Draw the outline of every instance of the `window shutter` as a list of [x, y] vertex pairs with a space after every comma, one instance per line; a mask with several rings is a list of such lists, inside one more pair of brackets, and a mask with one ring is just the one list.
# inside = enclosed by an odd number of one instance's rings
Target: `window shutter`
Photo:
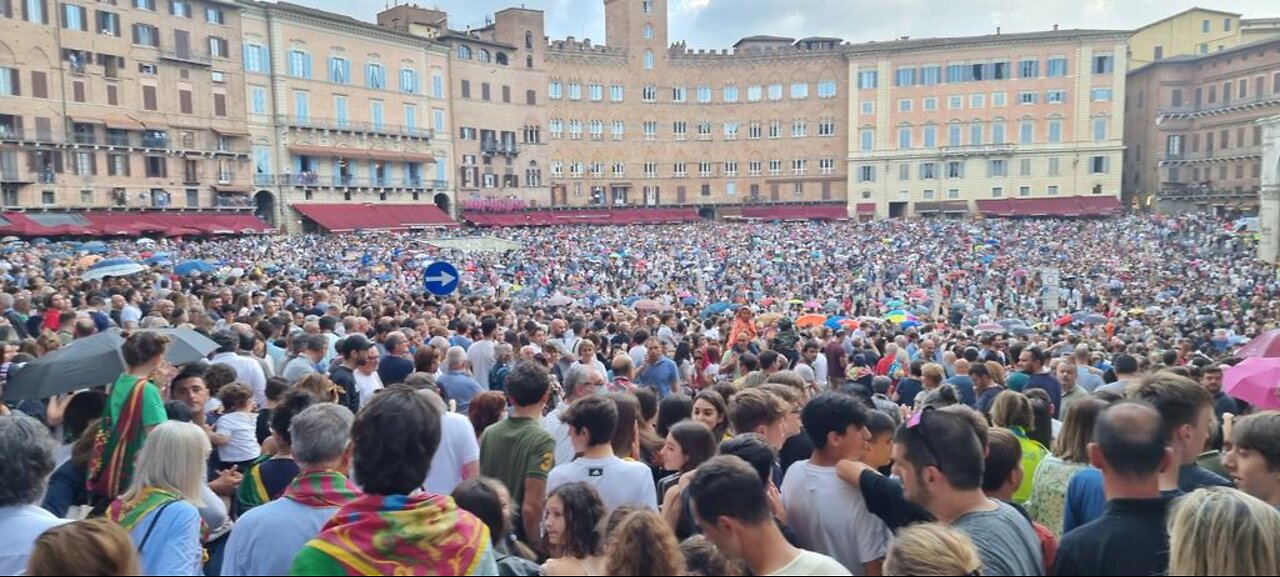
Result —
[[180, 108], [181, 113], [186, 114], [193, 114], [192, 92], [188, 90], [179, 90]]
[[156, 86], [143, 86], [143, 105], [145, 110], [157, 110], [156, 91]]
[[223, 117], [227, 116], [226, 103], [226, 94], [214, 94], [214, 112], [215, 116]]
[[64, 173], [63, 161], [63, 157], [61, 152], [52, 152], [53, 161], [54, 169], [56, 173]]
[[0, 9], [3, 13], [4, 17], [9, 18], [13, 18], [12, 5], [11, 0], [0, 0]]
[[118, 90], [116, 86], [112, 85], [107, 85], [107, 101], [108, 105], [114, 106], [118, 106]]
[[11, 77], [10, 81], [12, 89], [12, 95], [17, 96], [21, 95], [20, 84], [20, 72], [15, 68], [8, 71]]
[[77, 81], [73, 83], [73, 100], [76, 102], [85, 102], [86, 99], [85, 94], [85, 86], [83, 82]]

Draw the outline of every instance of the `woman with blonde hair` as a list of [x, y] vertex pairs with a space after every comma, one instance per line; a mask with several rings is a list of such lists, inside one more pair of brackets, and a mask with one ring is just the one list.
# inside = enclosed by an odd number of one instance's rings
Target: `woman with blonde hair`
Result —
[[211, 452], [211, 445], [205, 432], [197, 425], [169, 420], [152, 430], [140, 452], [129, 490], [111, 504], [107, 516], [128, 531], [138, 551], [145, 575], [201, 575], [204, 558], [202, 543], [206, 531], [197, 507], [202, 506], [207, 461]]
[[1016, 436], [1022, 449], [1022, 463], [1025, 476], [1013, 496], [1015, 502], [1020, 505], [1024, 505], [1029, 501], [1034, 483], [1035, 474], [1040, 464], [1049, 453], [1048, 449], [1030, 437], [1028, 432], [1034, 429], [1035, 419], [1033, 409], [1029, 399], [1023, 394], [1012, 391], [1002, 391], [996, 398], [992, 406], [991, 419], [993, 426], [1006, 429]]
[[138, 555], [128, 533], [118, 525], [106, 519], [98, 518], [62, 525], [45, 531], [36, 541], [28, 562], [26, 575], [35, 576], [92, 575], [109, 576], [142, 575]]
[[887, 551], [883, 567], [884, 575], [917, 576], [952, 576], [961, 575], [976, 576], [981, 574], [982, 562], [972, 541], [965, 533], [939, 523], [922, 523], [901, 529]]
[[1280, 573], [1280, 512], [1266, 503], [1239, 490], [1221, 487], [1211, 487], [1198, 490], [1176, 500], [1172, 506], [1167, 523], [1170, 545], [1168, 576], [1245, 575], [1275, 575]]
[[325, 375], [318, 373], [309, 373], [298, 380], [294, 385], [294, 389], [307, 392], [318, 402], [322, 402], [337, 403], [340, 398], [340, 388]]
[[606, 575], [616, 576], [675, 575], [683, 574], [685, 567], [683, 555], [674, 533], [660, 515], [648, 510], [623, 511], [621, 521], [609, 523], [615, 527], [609, 532], [606, 553]]

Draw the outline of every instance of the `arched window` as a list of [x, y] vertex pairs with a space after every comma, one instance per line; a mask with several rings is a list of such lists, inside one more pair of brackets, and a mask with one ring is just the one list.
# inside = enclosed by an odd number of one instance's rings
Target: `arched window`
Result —
[[489, 51], [485, 49], [480, 49], [477, 53], [477, 60], [483, 63], [487, 63], [491, 60]]
[[496, 64], [505, 66], [509, 64], [507, 54], [503, 52], [496, 52]]
[[652, 50], [646, 50], [644, 54], [643, 59], [644, 69], [649, 70], [654, 70], [654, 54]]
[[643, 29], [643, 37], [646, 39], [653, 39], [654, 35], [654, 29], [652, 25], [646, 24]]
[[533, 37], [532, 32], [526, 30], [525, 39], [525, 45], [527, 49], [533, 49]]
[[471, 50], [468, 46], [464, 45], [458, 45], [458, 59], [469, 60], [471, 59]]

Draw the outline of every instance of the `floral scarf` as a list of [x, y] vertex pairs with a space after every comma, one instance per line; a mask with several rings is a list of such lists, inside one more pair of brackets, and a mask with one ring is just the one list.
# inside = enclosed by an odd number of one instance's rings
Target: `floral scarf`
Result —
[[[139, 495], [128, 501], [122, 498], [114, 500], [109, 506], [107, 514], [110, 519], [120, 525], [127, 531], [132, 531], [147, 515], [169, 503], [182, 501], [183, 497], [177, 493], [154, 487], [148, 487], [141, 490]], [[201, 541], [205, 543], [210, 535], [210, 529], [201, 519]]]
[[418, 494], [410, 496], [396, 495], [390, 496], [364, 495], [343, 506], [326, 525], [324, 531], [306, 546], [323, 554], [344, 568], [349, 575], [471, 575], [476, 571], [483, 556], [491, 546], [488, 528], [472, 514], [458, 508], [451, 498], [439, 495]]
[[286, 490], [282, 497], [303, 505], [316, 508], [345, 507], [360, 498], [360, 491], [341, 473], [333, 471], [301, 473]]

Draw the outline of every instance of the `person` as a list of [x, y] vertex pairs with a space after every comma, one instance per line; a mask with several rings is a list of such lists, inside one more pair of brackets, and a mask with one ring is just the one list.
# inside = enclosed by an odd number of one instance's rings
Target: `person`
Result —
[[760, 389], [747, 389], [738, 393], [730, 400], [728, 409], [729, 419], [735, 435], [747, 433], [758, 433], [768, 440], [775, 450], [781, 449], [786, 437], [784, 421], [789, 412], [783, 401], [776, 396]]
[[496, 557], [499, 575], [505, 577], [537, 576], [542, 574], [541, 566], [531, 560], [535, 556], [527, 547], [515, 540], [510, 531], [511, 525], [510, 497], [504, 486], [496, 480], [482, 477], [465, 480], [450, 493], [459, 507], [472, 513], [482, 520], [489, 529]]
[[893, 451], [893, 472], [902, 480], [905, 498], [920, 505], [936, 519], [964, 532], [973, 540], [983, 561], [984, 575], [1042, 575], [1044, 571], [1041, 548], [1032, 524], [1011, 506], [989, 498], [982, 492], [984, 449], [972, 420], [959, 414], [935, 410], [924, 410], [913, 416], [895, 435]]
[[636, 376], [636, 380], [640, 386], [647, 387], [655, 391], [660, 399], [678, 392], [679, 370], [674, 361], [664, 355], [663, 345], [659, 339], [653, 337], [648, 341], [644, 357]]
[[816, 367], [821, 347], [820, 343], [815, 340], [809, 340], [804, 342], [795, 366], [796, 373], [799, 374], [806, 388], [810, 391], [816, 391], [820, 390], [818, 377]]
[[1012, 501], [1022, 506], [1029, 500], [1034, 482], [1034, 473], [1050, 451], [1027, 434], [1035, 427], [1033, 407], [1027, 397], [1021, 393], [1010, 391], [1003, 391], [997, 398], [991, 409], [991, 419], [994, 426], [1006, 429], [1018, 437], [1022, 450], [1022, 463], [1023, 471], [1030, 471], [1032, 474], [1024, 474]]
[[495, 346], [495, 361], [494, 365], [490, 370], [488, 377], [489, 389], [492, 391], [501, 391], [505, 392], [505, 379], [515, 361], [514, 354], [514, 349], [512, 345], [504, 342]]
[[545, 531], [546, 547], [551, 556], [542, 567], [545, 576], [580, 576], [604, 574], [604, 538], [601, 528], [606, 516], [605, 506], [595, 488], [586, 483], [576, 482], [564, 485], [551, 491], [547, 499]]
[[506, 417], [508, 408], [507, 398], [504, 392], [491, 390], [483, 392], [475, 396], [468, 407], [467, 417], [471, 423], [474, 433], [474, 437], [478, 440], [486, 429]]
[[1062, 386], [1058, 379], [1044, 368], [1048, 358], [1045, 352], [1038, 347], [1029, 347], [1021, 351], [1019, 362], [1022, 372], [1028, 375], [1028, 379], [1022, 390], [1040, 389], [1047, 392], [1054, 410], [1052, 414], [1062, 414]]
[[47, 577], [74, 575], [125, 576], [142, 574], [138, 555], [128, 534], [118, 525], [106, 519], [96, 518], [58, 526], [45, 531], [36, 541], [27, 565], [24, 575]]
[[1057, 575], [1163, 575], [1169, 563], [1165, 516], [1169, 501], [1160, 492], [1160, 473], [1174, 466], [1174, 452], [1168, 445], [1169, 429], [1156, 409], [1145, 403], [1125, 401], [1103, 409], [1095, 425], [1095, 441], [1089, 445], [1090, 461], [1103, 473], [1107, 504], [1102, 516], [1067, 533], [1061, 541], [1053, 571]]
[[[898, 381], [895, 389], [896, 401], [901, 405], [907, 407], [913, 407], [917, 396], [924, 390], [923, 375], [923, 368], [925, 363], [922, 359], [908, 362], [905, 366], [910, 375]], [[898, 353], [898, 359], [905, 362], [907, 355], [905, 351]]]
[[[359, 413], [352, 427], [350, 454], [356, 481], [363, 493], [340, 507], [318, 536], [306, 544], [294, 559], [289, 572], [294, 575], [422, 574], [491, 575], [498, 573], [488, 528], [476, 516], [458, 508], [451, 497], [419, 491], [441, 439], [441, 411], [417, 391], [406, 385], [389, 386]], [[386, 439], [402, 439], [406, 442], [389, 443]]]
[[608, 513], [623, 504], [635, 504], [657, 512], [658, 503], [650, 469], [642, 463], [620, 459], [613, 453], [612, 440], [616, 429], [619, 425], [619, 413], [614, 400], [599, 395], [576, 400], [561, 417], [570, 428], [570, 435], [575, 451], [582, 456], [571, 462], [556, 466], [547, 477], [547, 488], [552, 491], [562, 485], [574, 482], [586, 482], [597, 489]]
[[475, 379], [483, 390], [494, 390], [489, 377], [498, 362], [496, 350], [497, 345], [496, 338], [498, 323], [496, 318], [489, 316], [485, 316], [480, 323], [481, 340], [475, 342], [466, 348], [467, 359]]
[[1229, 473], [1237, 488], [1280, 509], [1280, 411], [1263, 411], [1235, 420], [1230, 427], [1228, 448], [1222, 459], [1223, 466]]
[[163, 359], [170, 338], [153, 332], [139, 332], [128, 336], [121, 350], [128, 370], [110, 386], [108, 403], [103, 412], [101, 427], [106, 436], [101, 454], [96, 452], [90, 465], [88, 481], [90, 490], [101, 498], [113, 499], [129, 487], [138, 453], [151, 429], [166, 421], [167, 415], [154, 377], [172, 377], [172, 367]]
[[354, 501], [360, 491], [341, 473], [349, 468], [349, 459], [346, 453], [354, 417], [345, 406], [327, 403], [311, 405], [294, 393], [287, 399], [282, 412], [294, 413], [293, 407], [307, 405], [290, 419], [280, 416], [273, 425], [276, 437], [288, 437], [297, 473], [289, 482], [278, 500], [272, 500], [243, 514], [233, 528], [223, 554], [222, 576], [279, 575], [287, 573], [294, 558], [307, 542], [316, 537], [338, 508]]
[[944, 384], [950, 384], [955, 388], [959, 395], [959, 400], [966, 405], [972, 407], [976, 406], [976, 399], [974, 383], [970, 375], [971, 364], [968, 360], [961, 358], [954, 363], [954, 376], [944, 381]]
[[661, 511], [668, 524], [676, 531], [679, 538], [688, 537], [680, 534], [681, 509], [678, 505], [681, 500], [682, 487], [681, 478], [717, 454], [718, 443], [715, 435], [702, 423], [695, 421], [687, 421], [676, 424], [669, 432], [661, 452], [664, 470], [676, 472], [658, 481], [658, 494], [662, 500]]
[[215, 434], [212, 438], [212, 443], [216, 446], [221, 468], [228, 468], [235, 466], [241, 471], [247, 470], [260, 456], [261, 448], [256, 438], [256, 417], [253, 412], [254, 408], [253, 394], [247, 385], [237, 382], [223, 387], [219, 392], [219, 399], [222, 404], [222, 415], [214, 426]]
[[253, 399], [258, 406], [266, 405], [266, 376], [260, 364], [252, 358], [240, 355], [240, 339], [238, 334], [231, 330], [222, 330], [214, 334], [212, 338], [219, 347], [216, 352], [210, 359], [210, 363], [222, 363], [231, 366], [236, 372], [236, 380], [250, 387]]
[[1132, 383], [1136, 383], [1140, 379], [1138, 359], [1129, 354], [1123, 353], [1117, 355], [1112, 359], [1111, 364], [1116, 380], [1097, 388], [1094, 392], [1101, 391], [1115, 392], [1124, 395], [1128, 386]]
[[1058, 540], [1049, 529], [1035, 522], [1023, 507], [1013, 501], [1013, 494], [1022, 481], [1025, 475], [1022, 465], [1022, 450], [1017, 437], [1009, 429], [993, 428], [988, 431], [987, 453], [984, 463], [983, 490], [987, 497], [1010, 505], [1031, 522], [1039, 540], [1046, 573], [1052, 568]]
[[[1212, 396], [1206, 389], [1190, 379], [1168, 371], [1162, 371], [1153, 374], [1135, 384], [1130, 393], [1131, 398], [1149, 403], [1161, 413], [1163, 423], [1167, 430], [1167, 437], [1177, 459], [1176, 478], [1176, 488], [1186, 494], [1204, 486], [1230, 486], [1230, 481], [1197, 465], [1197, 459], [1204, 450], [1216, 426]], [[1165, 482], [1164, 489], [1172, 489], [1173, 482]], [[1174, 470], [1169, 470], [1169, 477], [1173, 476]]]
[[394, 331], [389, 333], [384, 343], [388, 353], [381, 357], [378, 372], [380, 378], [384, 385], [388, 386], [392, 384], [402, 383], [407, 376], [415, 371], [415, 364], [409, 357], [409, 344], [408, 339], [402, 331]]
[[467, 372], [467, 358], [466, 351], [460, 347], [455, 346], [450, 348], [446, 354], [446, 373], [437, 379], [444, 395], [456, 403], [458, 412], [466, 413], [471, 400], [475, 395], [487, 390]]
[[572, 403], [582, 398], [595, 395], [604, 382], [605, 376], [586, 365], [576, 364], [566, 373], [562, 386], [564, 396], [555, 409], [542, 418], [540, 426], [556, 440], [556, 465], [566, 464], [574, 459], [575, 451], [571, 438], [569, 427], [561, 418]]
[[520, 521], [516, 526], [521, 532], [519, 536], [526, 542], [540, 535], [539, 527], [543, 513], [547, 476], [555, 464], [555, 440], [538, 425], [550, 391], [550, 377], [546, 370], [534, 362], [524, 361], [515, 365], [507, 376], [506, 382], [507, 392], [513, 405], [510, 417], [486, 429], [480, 439], [480, 474], [501, 481], [512, 495], [514, 508], [518, 512]]
[[761, 477], [752, 467], [738, 457], [723, 455], [711, 459], [696, 470], [686, 490], [689, 494], [691, 509], [703, 534], [727, 557], [742, 560], [754, 575], [852, 575], [847, 568], [828, 556], [800, 549], [787, 542], [775, 521]]
[[[456, 486], [465, 480], [479, 476], [480, 448], [473, 424], [470, 418], [459, 413], [448, 411], [444, 401], [434, 389], [419, 389], [418, 393], [426, 398], [437, 410], [441, 416], [441, 442], [432, 459], [431, 465], [423, 486], [430, 493], [445, 495], [452, 493]], [[474, 403], [469, 408], [477, 407]]]
[[906, 527], [899, 531], [887, 551], [884, 563], [884, 575], [895, 576], [935, 576], [980, 575], [983, 567], [982, 562], [971, 539], [964, 533], [940, 523], [922, 523]]
[[716, 391], [708, 389], [699, 392], [694, 398], [692, 413], [692, 419], [701, 422], [711, 430], [717, 440], [723, 440], [729, 438], [728, 430], [729, 426], [726, 403], [723, 396]]
[[643, 510], [620, 511], [616, 513], [624, 516], [615, 525], [611, 519], [605, 558], [606, 574], [612, 576], [665, 575], [679, 575], [685, 571], [685, 562], [677, 540], [671, 529], [656, 512]]
[[357, 398], [358, 406], [362, 406], [370, 402], [375, 394], [383, 389], [384, 385], [377, 371], [380, 365], [381, 358], [376, 347], [369, 350], [366, 360], [355, 368], [354, 374], [355, 388], [358, 394]]
[[39, 536], [47, 530], [68, 523], [38, 506], [45, 492], [49, 476], [54, 470], [54, 443], [45, 426], [35, 419], [20, 413], [10, 415], [0, 415], [0, 459], [0, 479], [5, 480], [0, 486], [0, 574], [17, 575], [27, 567], [28, 559]]
[[358, 413], [363, 397], [362, 393], [356, 383], [356, 371], [368, 364], [374, 345], [362, 334], [353, 334], [338, 342], [336, 347], [341, 363], [330, 371], [328, 377], [340, 389], [339, 396], [339, 403], [349, 408], [353, 414]]
[[671, 427], [678, 423], [691, 418], [693, 401], [689, 396], [682, 393], [677, 393], [664, 398], [659, 402], [653, 428], [656, 435], [661, 438], [665, 439]]
[[1273, 506], [1234, 488], [1208, 487], [1191, 493], [1176, 500], [1169, 515], [1167, 526], [1169, 538], [1169, 576], [1243, 575], [1275, 575], [1280, 567], [1280, 514]]
[[1026, 505], [1032, 520], [1049, 528], [1059, 540], [1064, 533], [1063, 526], [1068, 488], [1072, 477], [1077, 473], [1089, 467], [1088, 446], [1093, 439], [1093, 431], [1098, 415], [1108, 404], [1095, 397], [1089, 396], [1074, 404], [1073, 412], [1069, 413], [1051, 454], [1046, 456], [1035, 471], [1030, 499]]
[[1001, 380], [1002, 376], [998, 379], [993, 369], [999, 371], [1001, 376], [1004, 370], [994, 361], [989, 362], [975, 364], [970, 367], [969, 375], [974, 384], [976, 399], [975, 409], [985, 415], [989, 415], [996, 398], [1000, 393], [1006, 390]]
[[314, 371], [305, 375], [293, 385], [293, 390], [308, 392], [316, 402], [323, 402], [341, 404], [341, 389], [325, 375]]
[[1083, 387], [1078, 385], [1079, 379], [1079, 371], [1074, 359], [1069, 356], [1059, 360], [1055, 372], [1062, 388], [1061, 405], [1061, 412], [1056, 414], [1065, 423], [1074, 404], [1082, 399], [1086, 398], [1089, 394]]
[[239, 484], [232, 508], [233, 514], [237, 517], [256, 507], [280, 498], [300, 472], [299, 466], [293, 455], [293, 437], [290, 430], [293, 418], [316, 402], [309, 394], [301, 391], [293, 391], [288, 394], [272, 413], [271, 431], [275, 453], [258, 460], [255, 464], [245, 470], [244, 474], [248, 481]]
[[208, 530], [204, 525], [198, 508], [203, 506], [204, 494], [205, 464], [212, 449], [208, 438], [200, 428], [190, 423], [167, 421], [152, 430], [138, 456], [138, 462], [129, 489], [108, 507], [108, 517], [127, 530], [139, 554], [144, 575], [201, 575], [204, 558], [203, 539]]
[[328, 341], [323, 335], [313, 334], [299, 334], [294, 337], [294, 346], [298, 349], [298, 354], [286, 363], [285, 367], [281, 374], [289, 383], [295, 384], [308, 374], [326, 372], [327, 368], [321, 364], [327, 353], [328, 347]]
[[702, 535], [695, 535], [680, 542], [680, 549], [685, 561], [685, 575], [703, 577], [737, 577], [741, 575], [741, 570], [738, 564], [732, 562], [723, 555], [715, 545]]
[[1221, 422], [1225, 414], [1240, 414], [1240, 408], [1237, 401], [1223, 391], [1223, 370], [1220, 366], [1210, 365], [1201, 369], [1200, 378], [1200, 384], [1212, 395], [1215, 417]]
[[266, 389], [267, 403], [257, 409], [255, 424], [255, 438], [260, 445], [266, 442], [272, 435], [270, 425], [274, 411], [289, 390], [289, 385], [282, 377], [268, 377]]
[[847, 568], [861, 574], [878, 574], [891, 535], [884, 522], [870, 513], [860, 491], [839, 479], [835, 465], [842, 460], [857, 460], [863, 457], [866, 446], [866, 410], [852, 397], [842, 393], [828, 392], [815, 397], [804, 408], [801, 416], [805, 432], [812, 442], [814, 449], [810, 458], [790, 465], [781, 487], [782, 501], [789, 525], [794, 529], [807, 549], [830, 556]]
[[83, 432], [73, 445], [71, 457], [56, 468], [48, 481], [47, 488], [40, 506], [47, 511], [60, 518], [73, 518], [72, 507], [91, 505], [90, 496], [86, 484], [88, 465], [99, 430], [98, 420], [94, 420]]

